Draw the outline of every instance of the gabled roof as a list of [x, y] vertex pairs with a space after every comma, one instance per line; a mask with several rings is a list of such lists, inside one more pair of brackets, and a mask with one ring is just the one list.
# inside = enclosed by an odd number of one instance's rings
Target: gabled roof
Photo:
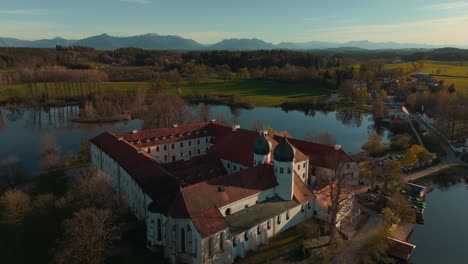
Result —
[[[192, 132], [201, 130], [202, 131], [206, 130], [208, 134], [208, 128], [209, 122], [203, 122], [199, 123], [195, 123], [180, 125], [173, 127], [163, 128], [159, 128], [136, 131], [136, 133], [131, 132], [121, 133], [117, 134], [117, 136], [122, 137], [127, 141], [132, 142], [139, 141], [143, 142], [148, 139], [153, 140], [156, 138], [162, 139], [162, 137], [166, 137], [169, 141], [171, 136], [175, 136], [176, 140], [171, 140], [175, 142], [180, 135], [184, 136], [193, 137], [193, 134], [189, 135], [187, 134]], [[199, 135], [201, 137], [203, 133]]]
[[[312, 165], [328, 168], [333, 168], [337, 164], [347, 162], [353, 162], [352, 158], [344, 151], [341, 148], [337, 150], [332, 146], [329, 146], [296, 139], [291, 138], [287, 140], [295, 147], [309, 157], [310, 163]], [[275, 139], [280, 139], [275, 136]]]
[[313, 198], [314, 196], [312, 193], [300, 178], [298, 174], [294, 171], [294, 186], [293, 195], [297, 202], [301, 204], [303, 204]]
[[210, 179], [181, 189], [174, 202], [171, 207], [170, 215], [176, 218], [198, 218], [193, 222], [202, 236], [211, 234], [226, 228], [227, 224], [222, 216], [216, 208], [219, 208], [236, 201], [275, 187], [277, 184], [276, 178], [274, 174], [273, 165], [269, 164], [265, 164], [251, 168], [232, 174]]
[[[256, 140], [259, 136], [259, 132], [242, 129], [238, 129], [234, 131], [229, 127], [217, 124], [212, 124], [214, 139], [212, 143], [214, 144], [208, 151], [218, 156], [223, 159], [227, 160], [249, 167], [253, 167], [253, 147]], [[265, 136], [271, 144], [273, 148], [279, 143], [270, 136]]]
[[144, 192], [153, 199], [155, 209], [166, 212], [174, 198], [180, 188], [179, 183], [176, 178], [171, 175], [157, 164], [153, 157], [149, 154], [143, 151], [138, 152], [138, 149], [124, 140], [119, 140], [117, 136], [109, 132], [105, 132], [90, 140], [90, 141], [118, 163], [135, 181]]

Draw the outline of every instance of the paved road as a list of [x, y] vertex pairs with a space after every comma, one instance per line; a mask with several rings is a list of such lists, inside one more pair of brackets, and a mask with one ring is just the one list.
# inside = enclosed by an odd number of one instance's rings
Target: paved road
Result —
[[419, 143], [423, 148], [424, 146], [424, 144], [418, 132], [414, 126], [412, 122], [411, 117], [407, 115], [408, 121]]

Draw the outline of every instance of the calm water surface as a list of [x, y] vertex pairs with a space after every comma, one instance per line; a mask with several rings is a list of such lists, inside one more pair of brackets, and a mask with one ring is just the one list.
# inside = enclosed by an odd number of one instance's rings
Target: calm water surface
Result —
[[[69, 106], [35, 110], [29, 108], [12, 110], [0, 108], [0, 161], [10, 156], [16, 156], [22, 163], [27, 175], [36, 174], [39, 169], [37, 160], [39, 152], [38, 146], [44, 134], [48, 132], [54, 135], [61, 149], [61, 154], [64, 155], [76, 152], [79, 148], [81, 141], [88, 140], [104, 131], [117, 132], [129, 131], [142, 128], [143, 124], [142, 120], [134, 120], [125, 122], [98, 124], [82, 124], [70, 122], [72, 118], [77, 115], [79, 111], [78, 107]], [[312, 112], [306, 113], [298, 111], [285, 112], [279, 108], [261, 107], [249, 110], [243, 109], [232, 109], [226, 106], [211, 106], [212, 117], [217, 119], [221, 117], [232, 123], [238, 123], [244, 128], [252, 128], [256, 120], [260, 120], [262, 124], [270, 126], [279, 131], [288, 130], [295, 138], [304, 138], [309, 131], [316, 133], [328, 132], [334, 136], [338, 144], [342, 145], [345, 151], [352, 153], [360, 152], [362, 145], [370, 134], [374, 132], [374, 123], [371, 115], [349, 111], [321, 112]], [[383, 138], [387, 139], [389, 133], [383, 132]]]
[[427, 195], [426, 199], [427, 207], [424, 214], [425, 221], [424, 225], [416, 225], [409, 241], [417, 246], [416, 247], [412, 261], [417, 264], [436, 263], [440, 263], [461, 264], [468, 263], [468, 182], [462, 179], [460, 174], [457, 180], [454, 176], [449, 180], [439, 180], [433, 185], [434, 190]]

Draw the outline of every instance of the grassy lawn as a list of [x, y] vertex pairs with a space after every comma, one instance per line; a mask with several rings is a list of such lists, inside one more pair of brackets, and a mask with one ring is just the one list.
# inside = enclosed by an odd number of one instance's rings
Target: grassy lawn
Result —
[[242, 261], [242, 263], [247, 263], [251, 264], [260, 263], [268, 263], [272, 260], [284, 254], [289, 250], [299, 245], [301, 239], [303, 238], [304, 234], [301, 234], [299, 228], [293, 227], [274, 238], [269, 241], [269, 244], [259, 247], [256, 252], [246, 256]]
[[[278, 82], [254, 80], [230, 80], [224, 81], [220, 79], [202, 79], [198, 85], [193, 85], [186, 81], [181, 82], [180, 89], [183, 95], [187, 95], [199, 93], [207, 93], [215, 95], [226, 95], [239, 94], [245, 100], [253, 103], [257, 106], [275, 106], [287, 101], [291, 102], [296, 101], [300, 101], [310, 99], [314, 97], [325, 95], [331, 92], [325, 88], [310, 85]], [[30, 97], [29, 89], [26, 84], [16, 84], [14, 85], [6, 85], [0, 86], [0, 102], [4, 101], [15, 96], [22, 98], [26, 98]], [[106, 88], [109, 87], [115, 87], [125, 91], [129, 91], [137, 87], [145, 87], [150, 89], [152, 83], [146, 82], [105, 82], [101, 85]], [[168, 90], [172, 93], [178, 92], [175, 86], [172, 82]], [[41, 82], [38, 86], [39, 90], [45, 88]]]

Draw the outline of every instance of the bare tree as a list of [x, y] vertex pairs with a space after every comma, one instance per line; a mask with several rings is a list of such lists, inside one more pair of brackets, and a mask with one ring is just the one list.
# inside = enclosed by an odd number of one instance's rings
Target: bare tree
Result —
[[100, 209], [116, 209], [114, 210], [126, 209], [123, 202], [120, 198], [111, 188], [108, 176], [103, 172], [96, 170], [89, 169], [80, 171], [80, 175], [73, 180], [66, 195], [68, 201], [77, 208], [83, 208], [94, 207]]
[[329, 199], [329, 214], [330, 236], [328, 243], [331, 244], [335, 241], [336, 235], [336, 227], [341, 216], [342, 215], [352, 209], [348, 207], [349, 203], [353, 198], [352, 183], [351, 185], [352, 178], [352, 174], [347, 171], [348, 170], [342, 155], [337, 151], [333, 152], [326, 159], [327, 167], [330, 168], [330, 174], [326, 184], [325, 193], [326, 198]]
[[18, 158], [15, 156], [10, 156], [3, 160], [0, 160], [0, 187], [5, 185], [11, 187], [12, 187], [18, 184], [22, 181], [24, 177], [24, 173], [22, 165]]
[[43, 137], [41, 141], [39, 146], [40, 156], [40, 163], [42, 168], [46, 170], [49, 170], [53, 168], [59, 164], [60, 160], [60, 149], [55, 139], [50, 133], [46, 133]]
[[3, 195], [0, 200], [0, 204], [3, 208], [3, 211], [1, 211], [1, 219], [3, 223], [12, 224], [16, 224], [22, 222], [27, 213], [31, 210], [30, 198], [28, 194], [20, 190], [16, 189], [8, 189]]
[[114, 242], [120, 239], [121, 234], [120, 229], [117, 225], [113, 223], [111, 211], [107, 209], [103, 210], [94, 208], [82, 209], [73, 215], [70, 219], [65, 220], [63, 224], [64, 235], [59, 249], [55, 256], [55, 261], [59, 263], [82, 264], [80, 263], [97, 264], [102, 263], [108, 255], [110, 249]]
[[190, 115], [190, 110], [184, 100], [180, 96], [176, 95], [172, 95], [163, 93], [159, 93], [153, 97], [153, 104], [149, 107], [149, 111], [143, 116], [144, 122], [144, 126], [147, 128], [164, 127], [168, 127], [174, 124], [182, 124], [186, 123], [189, 119]]
[[197, 113], [199, 120], [199, 121], [204, 122], [211, 120], [212, 112], [211, 114], [211, 109], [210, 105], [206, 104], [200, 104], [197, 109]]

